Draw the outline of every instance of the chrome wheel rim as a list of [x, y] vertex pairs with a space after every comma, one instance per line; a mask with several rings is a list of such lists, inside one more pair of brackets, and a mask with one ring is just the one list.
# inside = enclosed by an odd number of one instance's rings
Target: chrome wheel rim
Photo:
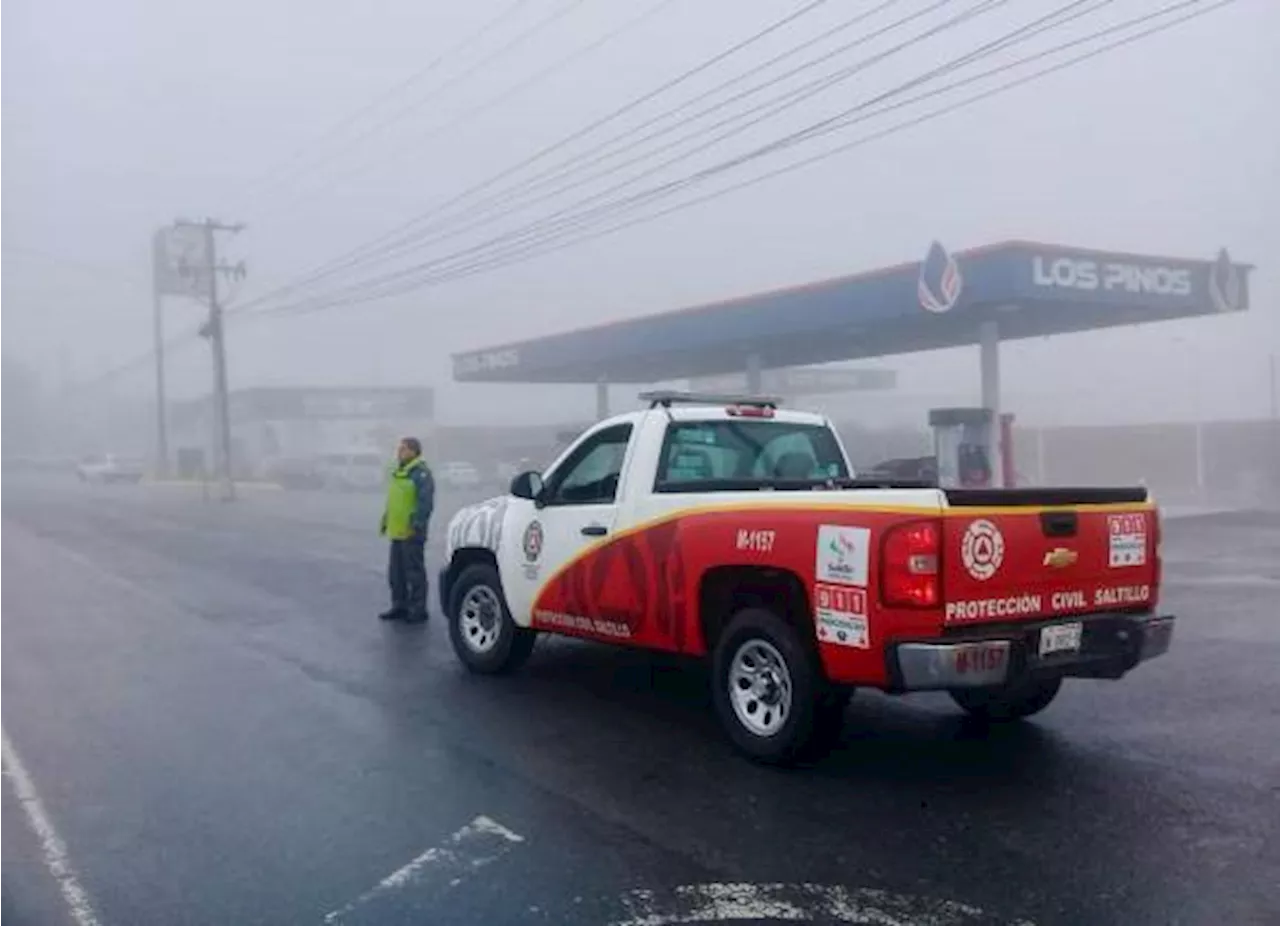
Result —
[[790, 716], [793, 697], [792, 680], [785, 661], [779, 651], [770, 643], [761, 639], [752, 639], [741, 644], [732, 659], [728, 680], [730, 702], [738, 720], [753, 735], [764, 737], [772, 736], [780, 730]]
[[488, 654], [498, 642], [502, 617], [501, 603], [496, 592], [487, 586], [480, 585], [468, 590], [461, 603], [459, 618], [462, 639], [469, 650], [477, 654]]

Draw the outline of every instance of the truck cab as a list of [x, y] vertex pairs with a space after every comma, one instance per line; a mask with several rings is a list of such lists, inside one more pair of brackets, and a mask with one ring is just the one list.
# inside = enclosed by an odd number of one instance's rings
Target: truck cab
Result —
[[484, 673], [509, 671], [524, 661], [541, 631], [712, 659], [717, 707], [731, 740], [748, 755], [769, 761], [791, 759], [837, 723], [848, 695], [857, 686], [891, 691], [947, 689], [965, 710], [997, 719], [1024, 716], [1046, 707], [1067, 675], [1117, 677], [1167, 647], [1173, 619], [1154, 617], [1158, 582], [1157, 521], [1144, 489], [963, 490], [885, 477], [858, 479], [832, 424], [822, 415], [784, 409], [768, 398], [653, 393], [647, 409], [613, 417], [588, 429], [544, 472], [522, 472], [506, 495], [463, 510], [450, 522], [440, 592], [456, 652], [468, 669]]

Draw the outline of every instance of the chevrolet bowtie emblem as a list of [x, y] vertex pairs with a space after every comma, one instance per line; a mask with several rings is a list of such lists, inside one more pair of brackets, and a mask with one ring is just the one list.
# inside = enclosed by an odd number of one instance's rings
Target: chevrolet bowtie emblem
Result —
[[1049, 567], [1060, 569], [1075, 564], [1079, 558], [1077, 552], [1070, 549], [1060, 547], [1046, 553], [1043, 559], [1043, 565]]

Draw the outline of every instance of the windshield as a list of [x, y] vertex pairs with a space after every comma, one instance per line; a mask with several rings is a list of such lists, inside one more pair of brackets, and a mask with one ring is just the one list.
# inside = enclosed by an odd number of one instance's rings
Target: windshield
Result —
[[668, 426], [654, 487], [660, 491], [677, 491], [719, 481], [744, 481], [771, 482], [842, 478], [850, 476], [846, 462], [832, 429], [821, 425], [757, 420], [674, 422]]

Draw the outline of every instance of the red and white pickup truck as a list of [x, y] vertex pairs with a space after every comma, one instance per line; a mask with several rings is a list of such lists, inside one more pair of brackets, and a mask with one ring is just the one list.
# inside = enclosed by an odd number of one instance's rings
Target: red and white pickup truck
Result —
[[848, 696], [858, 686], [890, 691], [945, 690], [967, 712], [998, 720], [1024, 717], [1047, 707], [1065, 677], [1115, 678], [1168, 649], [1175, 619], [1157, 615], [1160, 522], [1145, 489], [952, 490], [911, 483], [855, 478], [835, 429], [823, 416], [780, 409], [770, 400], [653, 393], [648, 410], [615, 416], [590, 428], [544, 473], [519, 474], [506, 495], [463, 510], [451, 520], [439, 590], [457, 655], [472, 672], [499, 673], [516, 669], [529, 655], [537, 632], [551, 632], [646, 649], [710, 657], [715, 705], [728, 736], [741, 751], [762, 761], [787, 762], [838, 730]]

